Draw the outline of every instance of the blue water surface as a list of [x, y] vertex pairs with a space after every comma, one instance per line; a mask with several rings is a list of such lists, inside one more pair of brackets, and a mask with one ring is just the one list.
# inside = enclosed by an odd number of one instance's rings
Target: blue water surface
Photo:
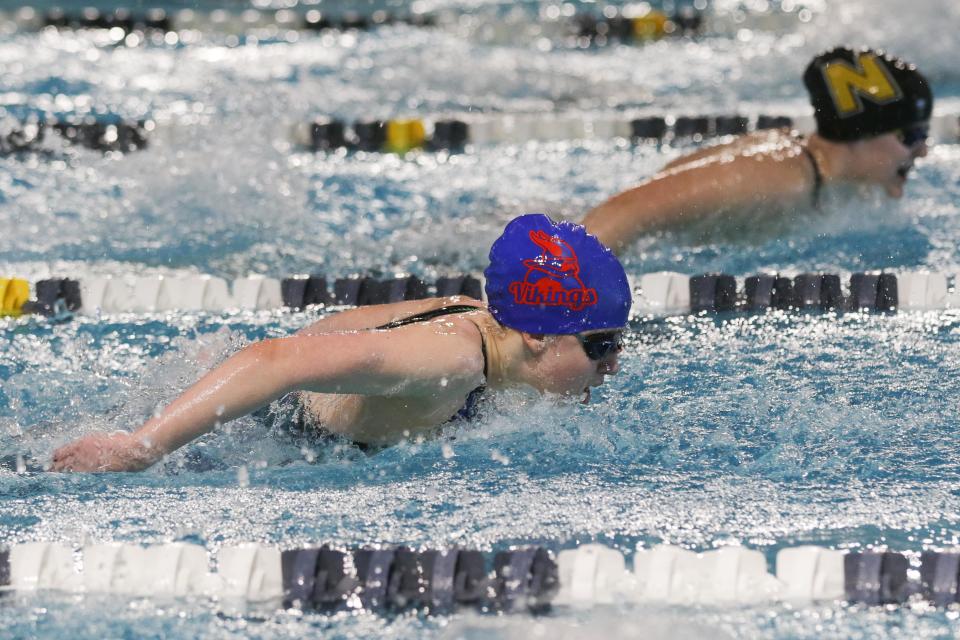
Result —
[[[511, 216], [533, 210], [573, 219], [686, 150], [603, 140], [482, 146], [460, 154], [309, 154], [290, 144], [289, 127], [323, 113], [352, 119], [464, 112], [804, 112], [801, 69], [816, 51], [842, 41], [881, 45], [920, 64], [944, 105], [960, 96], [953, 3], [924, 3], [904, 22], [896, 1], [821, 2], [809, 22], [779, 22], [696, 39], [579, 49], [542, 37], [497, 38], [481, 30], [389, 28], [372, 33], [302, 34], [288, 40], [235, 40], [212, 30], [191, 43], [108, 46], [97, 33], [45, 32], [0, 34], [0, 124], [33, 112], [155, 118], [158, 128], [145, 151], [117, 156], [50, 143], [49, 153], [0, 158], [0, 274], [24, 277], [207, 273], [232, 278], [248, 274], [411, 272], [425, 276], [482, 269], [490, 243]], [[478, 423], [451, 426], [437, 439], [403, 443], [368, 457], [336, 446], [309, 446], [243, 418], [192, 444], [143, 474], [66, 475], [0, 470], [0, 546], [40, 540], [67, 543], [192, 541], [212, 551], [249, 540], [286, 548], [326, 542], [348, 546], [373, 543], [500, 550], [512, 544], [542, 544], [555, 551], [598, 540], [632, 556], [638, 547], [667, 542], [698, 550], [739, 543], [773, 555], [784, 546], [810, 543], [845, 549], [879, 545], [906, 551], [956, 546], [960, 532], [960, 472], [956, 441], [960, 313], [770, 314], [635, 320], [619, 373], [587, 406], [555, 403], [518, 392], [496, 396]], [[369, 614], [333, 616], [267, 609], [225, 613], [216, 601], [40, 594], [0, 598], [0, 637], [110, 637], [567, 638], [688, 637], [946, 637], [960, 633], [956, 612], [837, 605], [681, 608], [623, 604], [539, 616]], [[0, 319], [0, 457], [20, 452], [42, 465], [57, 446], [94, 429], [133, 429], [202, 373], [249, 341], [291, 333], [324, 312], [79, 317], [60, 324], [37, 318]], [[644, 238], [623, 257], [629, 272], [852, 271], [877, 268], [960, 272], [960, 145], [944, 143], [918, 164], [902, 200], [834, 194], [823, 209], [743, 221], [708, 225]], [[439, 8], [497, 14], [503, 5], [450, 3]], [[529, 20], [543, 6], [525, 4]]]

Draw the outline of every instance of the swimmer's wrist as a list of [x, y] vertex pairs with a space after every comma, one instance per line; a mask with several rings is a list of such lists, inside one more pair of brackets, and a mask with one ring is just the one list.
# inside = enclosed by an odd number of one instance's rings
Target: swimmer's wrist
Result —
[[125, 435], [122, 447], [116, 452], [116, 458], [111, 466], [117, 466], [115, 470], [132, 471], [140, 471], [148, 468], [161, 459], [166, 453], [160, 448], [151, 443], [148, 438], [133, 433]]

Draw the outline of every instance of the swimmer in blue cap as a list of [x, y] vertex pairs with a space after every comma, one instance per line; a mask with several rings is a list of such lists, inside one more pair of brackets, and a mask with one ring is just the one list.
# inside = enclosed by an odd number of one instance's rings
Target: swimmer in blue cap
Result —
[[483, 390], [523, 386], [563, 396], [584, 396], [618, 370], [618, 355], [632, 300], [625, 272], [616, 257], [581, 226], [570, 222], [556, 223], [543, 214], [530, 214], [513, 219], [491, 248], [485, 287], [488, 303], [456, 297], [357, 308], [327, 317], [290, 337], [265, 340], [246, 347], [205, 376], [136, 431], [89, 434], [53, 452], [53, 471], [120, 471], [144, 469], [171, 452], [222, 424], [270, 405], [294, 405], [298, 427], [329, 437], [343, 437], [361, 445], [385, 445], [413, 435], [427, 433], [456, 417], [470, 417]]
[[875, 50], [839, 47], [816, 56], [802, 76], [814, 107], [817, 133], [805, 137], [784, 129], [754, 133], [687, 155], [666, 165], [665, 169], [634, 188], [615, 196], [589, 212], [583, 222], [589, 231], [618, 252], [644, 233], [727, 213], [759, 212], [763, 215], [818, 206], [822, 190], [829, 185], [846, 184], [879, 186], [891, 197], [900, 199], [907, 176], [916, 159], [927, 156], [929, 123], [934, 100], [927, 81], [914, 66]]

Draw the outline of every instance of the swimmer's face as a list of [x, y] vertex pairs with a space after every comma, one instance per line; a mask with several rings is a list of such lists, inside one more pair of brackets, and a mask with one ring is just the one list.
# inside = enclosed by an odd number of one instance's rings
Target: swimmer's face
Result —
[[[575, 335], [554, 335], [542, 337], [543, 343], [542, 350], [538, 357], [537, 367], [541, 390], [562, 395], [579, 397], [588, 403], [590, 396], [590, 388], [603, 384], [606, 376], [615, 374], [619, 371], [618, 351], [613, 351], [599, 360], [592, 360], [588, 357], [579, 337]], [[585, 332], [585, 336], [598, 332]]]
[[881, 186], [890, 197], [897, 198], [902, 197], [909, 172], [913, 168], [915, 160], [927, 156], [928, 146], [925, 138], [915, 142], [908, 139], [905, 143], [903, 134], [899, 132], [892, 132], [852, 143], [859, 176], [863, 181]]

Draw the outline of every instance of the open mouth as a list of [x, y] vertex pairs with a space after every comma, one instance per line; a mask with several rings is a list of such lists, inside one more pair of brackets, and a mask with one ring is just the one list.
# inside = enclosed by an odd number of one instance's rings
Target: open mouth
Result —
[[913, 165], [912, 164], [903, 165], [898, 168], [897, 171], [898, 176], [905, 180], [907, 179], [907, 176]]
[[586, 387], [583, 392], [583, 394], [581, 402], [583, 404], [588, 404], [590, 400], [591, 396], [591, 391], [590, 387]]

